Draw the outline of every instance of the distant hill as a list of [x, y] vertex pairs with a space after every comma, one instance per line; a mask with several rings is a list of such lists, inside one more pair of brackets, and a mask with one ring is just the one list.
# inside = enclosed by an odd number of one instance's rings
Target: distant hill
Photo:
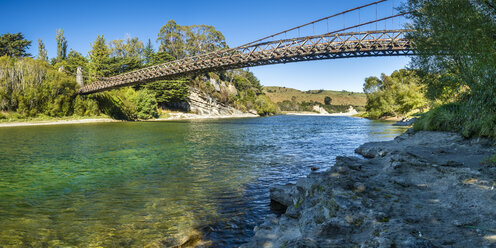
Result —
[[275, 103], [282, 102], [285, 100], [292, 101], [293, 97], [296, 102], [310, 102], [308, 101], [319, 102], [324, 104], [324, 97], [329, 96], [332, 100], [330, 105], [346, 105], [361, 106], [365, 106], [366, 102], [366, 95], [362, 93], [343, 91], [317, 90], [301, 91], [296, 89], [283, 87], [271, 86], [263, 87], [268, 97]]

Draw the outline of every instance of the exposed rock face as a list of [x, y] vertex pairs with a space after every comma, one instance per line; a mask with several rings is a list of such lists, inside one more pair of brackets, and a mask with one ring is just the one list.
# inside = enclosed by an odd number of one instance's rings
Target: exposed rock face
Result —
[[313, 107], [313, 111], [315, 111], [321, 114], [329, 114], [325, 109], [318, 105], [314, 105]]
[[[246, 114], [244, 112], [226, 104], [221, 103], [216, 99], [205, 93], [199, 90], [194, 88], [190, 88], [188, 97], [185, 102], [163, 103], [160, 106], [161, 108], [166, 109], [178, 111], [191, 112], [200, 115], [220, 115], [224, 116], [229, 115], [237, 115]], [[226, 83], [222, 82], [218, 83], [215, 79], [209, 79], [209, 83], [212, 85], [217, 92], [225, 91], [232, 95], [238, 95], [237, 89], [231, 84], [226, 85]], [[257, 115], [256, 110], [254, 114], [250, 109], [250, 114]]]
[[335, 164], [330, 170], [319, 173], [312, 173], [308, 177], [299, 179], [295, 185], [283, 186], [271, 190], [271, 199], [287, 206], [286, 212], [279, 217], [273, 216], [269, 218], [261, 225], [255, 228], [255, 235], [250, 242], [241, 247], [440, 247], [496, 247], [496, 167], [479, 163], [496, 151], [493, 141], [481, 139], [467, 140], [457, 134], [436, 132], [415, 132], [410, 131], [389, 142], [366, 143], [355, 150], [367, 159], [356, 157], [338, 157]]

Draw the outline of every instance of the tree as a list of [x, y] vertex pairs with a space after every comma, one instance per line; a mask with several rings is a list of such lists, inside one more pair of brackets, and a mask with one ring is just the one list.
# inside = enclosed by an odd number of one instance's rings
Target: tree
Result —
[[212, 26], [204, 25], [180, 26], [174, 20], [170, 20], [167, 24], [162, 27], [158, 35], [157, 41], [161, 43], [159, 50], [167, 52], [175, 58], [180, 59], [189, 56], [193, 56], [204, 53], [213, 51], [227, 47], [224, 36]]
[[82, 67], [83, 71], [87, 71], [88, 67], [88, 59], [86, 58], [80, 53], [71, 49], [68, 55], [66, 60], [64, 62], [64, 69], [73, 74], [77, 73], [77, 67]]
[[57, 48], [57, 56], [56, 58], [57, 62], [61, 62], [67, 58], [67, 41], [64, 35], [64, 30], [62, 29], [58, 29], [60, 30], [57, 30], [56, 38]]
[[222, 33], [216, 30], [213, 26], [203, 25], [194, 25], [185, 28], [186, 32], [186, 40], [187, 47], [186, 49], [189, 56], [195, 56], [204, 53], [211, 52], [216, 50], [225, 48], [226, 46], [225, 38]]
[[146, 65], [147, 66], [152, 64], [152, 58], [155, 52], [154, 53], [154, 49], [151, 43], [151, 41], [152, 40], [148, 39], [148, 42], [146, 46], [143, 51], [143, 59], [144, 65]]
[[139, 60], [141, 60], [143, 56], [143, 49], [144, 51], [143, 43], [136, 37], [132, 37], [134, 38], [127, 37], [125, 41], [121, 39], [119, 40], [114, 40], [110, 42], [111, 56], [114, 57], [128, 58], [129, 57], [136, 58]]
[[[439, 80], [435, 79], [425, 81], [429, 90], [429, 96], [448, 96], [453, 94], [456, 98], [455, 103], [449, 103], [445, 107], [441, 106], [425, 119], [432, 124], [426, 123], [418, 126], [429, 127], [429, 130], [441, 129], [460, 132], [466, 136], [480, 135], [496, 137], [496, 126], [493, 122], [496, 118], [496, 79], [496, 45], [496, 12], [494, 0], [409, 0], [405, 8], [413, 21], [412, 28], [417, 31], [409, 34], [409, 38], [413, 40], [419, 55], [413, 60], [413, 65], [421, 69], [423, 73], [437, 75]], [[440, 123], [450, 123], [454, 125], [450, 128]], [[446, 116], [451, 116], [452, 120], [447, 120]], [[441, 122], [440, 118], [444, 118]]]
[[0, 36], [0, 56], [2, 56], [6, 55], [12, 57], [28, 57], [32, 55], [28, 53], [26, 51], [29, 47], [31, 45], [31, 41], [26, 40], [23, 35], [22, 33], [18, 33], [14, 34], [7, 33]]
[[48, 61], [47, 51], [46, 50], [45, 45], [42, 40], [43, 39], [38, 39], [38, 59], [42, 60], [43, 61]]
[[101, 77], [105, 77], [111, 75], [111, 69], [109, 64], [110, 60], [110, 50], [106, 44], [105, 39], [103, 35], [98, 35], [96, 39], [92, 44], [92, 49], [89, 53], [90, 60], [89, 67], [89, 72], [91, 76]]
[[160, 29], [157, 40], [160, 44], [159, 51], [164, 51], [168, 53], [177, 59], [183, 58], [186, 56], [184, 39], [185, 35], [184, 28], [180, 26], [173, 20], [169, 20], [166, 25], [165, 25]]
[[368, 116], [372, 118], [379, 118], [387, 116], [400, 117], [406, 116], [415, 112], [421, 112], [426, 108], [428, 103], [425, 94], [424, 86], [421, 81], [418, 71], [412, 71], [402, 69], [394, 72], [389, 76], [382, 74], [381, 79], [374, 77], [369, 77], [365, 79], [364, 90], [367, 96], [367, 101], [366, 108]]
[[327, 96], [324, 98], [324, 104], [327, 105], [331, 105], [332, 99], [331, 97]]

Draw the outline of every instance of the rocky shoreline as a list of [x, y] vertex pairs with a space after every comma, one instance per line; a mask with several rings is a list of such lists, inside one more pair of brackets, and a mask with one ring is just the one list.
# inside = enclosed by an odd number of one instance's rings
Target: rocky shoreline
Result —
[[255, 235], [250, 242], [240, 247], [411, 247], [496, 247], [496, 167], [482, 162], [496, 152], [494, 141], [485, 139], [465, 139], [456, 133], [432, 132], [414, 132], [410, 130], [391, 141], [367, 143], [354, 150], [363, 157], [338, 157], [334, 166], [324, 172], [313, 172], [308, 177], [299, 179], [295, 185], [284, 185], [271, 189], [271, 199], [274, 206], [278, 206], [282, 214], [268, 217], [262, 225], [255, 227]]

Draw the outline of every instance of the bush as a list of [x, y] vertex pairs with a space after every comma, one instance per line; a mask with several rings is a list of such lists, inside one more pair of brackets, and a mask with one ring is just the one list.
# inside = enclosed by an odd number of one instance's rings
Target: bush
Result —
[[264, 95], [259, 95], [256, 100], [255, 103], [255, 109], [259, 115], [263, 116], [276, 114], [277, 112], [277, 105], [272, 102], [268, 96]]
[[422, 115], [418, 121], [414, 123], [414, 130], [444, 131], [457, 132], [466, 137], [486, 136], [487, 137], [496, 137], [496, 115], [494, 111], [487, 110], [483, 115], [478, 114], [478, 110], [474, 112], [469, 103], [465, 101], [463, 102], [451, 103], [439, 106]]
[[131, 100], [132, 100], [135, 105], [137, 119], [147, 119], [156, 118], [158, 117], [157, 106], [157, 102], [154, 95], [151, 91], [145, 89], [139, 91], [135, 94]]

